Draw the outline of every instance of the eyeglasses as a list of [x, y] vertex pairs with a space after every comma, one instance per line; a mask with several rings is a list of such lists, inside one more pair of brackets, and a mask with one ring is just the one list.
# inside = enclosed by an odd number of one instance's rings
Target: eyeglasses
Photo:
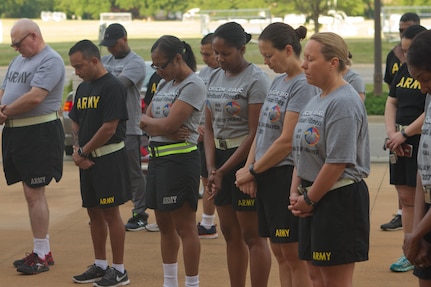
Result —
[[29, 33], [19, 41], [11, 44], [11, 47], [14, 48], [19, 49], [22, 43], [26, 38], [32, 34], [33, 33]]
[[155, 69], [153, 70], [157, 70], [161, 71], [165, 69], [170, 63], [173, 59], [170, 59], [168, 62], [160, 66], [157, 66], [153, 64], [155, 63], [151, 64], [151, 68]]

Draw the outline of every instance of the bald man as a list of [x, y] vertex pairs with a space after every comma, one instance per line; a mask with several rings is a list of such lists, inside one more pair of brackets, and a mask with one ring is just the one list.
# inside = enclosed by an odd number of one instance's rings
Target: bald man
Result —
[[3, 164], [5, 176], [8, 185], [21, 182], [27, 204], [33, 238], [33, 249], [26, 257], [12, 262], [19, 272], [26, 274], [36, 274], [50, 270], [48, 266], [55, 264], [50, 249], [48, 230], [49, 224], [49, 211], [44, 189], [54, 177], [57, 183], [61, 178], [63, 169], [64, 135], [63, 127], [58, 115], [61, 104], [65, 75], [65, 69], [63, 61], [59, 54], [45, 43], [38, 25], [29, 19], [19, 19], [11, 29], [11, 47], [20, 53], [11, 62], [8, 68], [7, 73], [0, 87], [0, 124], [4, 124], [2, 136], [3, 145], [2, 150]]

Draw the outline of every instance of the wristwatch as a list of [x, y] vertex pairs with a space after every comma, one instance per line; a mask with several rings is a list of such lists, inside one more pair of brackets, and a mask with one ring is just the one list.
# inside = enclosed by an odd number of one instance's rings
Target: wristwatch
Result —
[[404, 127], [403, 129], [400, 130], [402, 131], [400, 131], [403, 137], [407, 139], [408, 138], [410, 137], [406, 134]]
[[258, 175], [254, 170], [254, 164], [250, 164], [249, 166], [249, 170], [250, 174], [252, 174], [255, 179], [259, 176]]
[[86, 158], [89, 156], [83, 152], [83, 148], [81, 147], [79, 147], [77, 151], [78, 155], [82, 157]]
[[304, 200], [306, 204], [312, 207], [314, 207], [315, 203], [316, 202], [314, 202], [308, 197], [308, 193], [306, 192], [304, 192], [303, 195]]

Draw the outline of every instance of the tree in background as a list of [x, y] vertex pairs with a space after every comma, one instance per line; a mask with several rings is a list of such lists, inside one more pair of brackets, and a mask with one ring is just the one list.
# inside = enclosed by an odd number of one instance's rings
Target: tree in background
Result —
[[116, 1], [108, 0], [55, 0], [56, 4], [55, 7], [56, 11], [65, 11], [69, 18], [73, 15], [78, 18], [87, 19], [98, 19], [101, 12], [110, 12], [113, 5]]
[[[373, 0], [281, 0], [277, 1], [271, 0], [250, 0], [246, 1], [238, 0], [134, 0], [0, 0], [0, 16], [4, 18], [39, 18], [41, 11], [58, 11], [65, 12], [70, 19], [73, 16], [84, 19], [98, 19], [101, 12], [131, 12], [134, 18], [148, 18], [153, 17], [161, 13], [166, 15], [178, 12], [184, 12], [192, 8], [198, 7], [202, 10], [210, 10], [256, 8], [269, 8], [272, 16], [282, 17], [286, 14], [294, 13], [306, 15], [309, 20], [313, 20], [315, 24], [315, 30], [319, 31], [319, 26], [317, 22], [320, 15], [325, 15], [329, 9], [343, 10], [347, 15], [373, 17]], [[424, 6], [429, 5], [429, 0], [381, 0], [385, 6], [407, 6]]]
[[0, 18], [20, 18], [24, 17], [31, 18], [36, 18], [40, 17], [41, 11], [50, 10], [54, 9], [55, 1], [57, 0], [0, 0]]

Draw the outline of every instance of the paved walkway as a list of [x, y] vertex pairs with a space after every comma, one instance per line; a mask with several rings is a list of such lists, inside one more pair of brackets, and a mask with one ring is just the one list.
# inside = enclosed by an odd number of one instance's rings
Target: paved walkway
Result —
[[[87, 214], [80, 206], [80, 199], [78, 181], [78, 171], [71, 161], [66, 159], [63, 179], [58, 183], [52, 183], [48, 188], [47, 195], [50, 206], [51, 220], [50, 237], [55, 263], [48, 272], [32, 276], [24, 276], [16, 272], [12, 265], [13, 260], [20, 258], [32, 247], [31, 235], [26, 208], [20, 184], [6, 186], [3, 175], [0, 176], [0, 200], [1, 204], [0, 215], [0, 266], [1, 286], [16, 287], [29, 286], [33, 287], [78, 286], [71, 281], [72, 275], [82, 272], [93, 260]], [[399, 287], [410, 287], [417, 286], [417, 281], [411, 272], [398, 274], [388, 271], [389, 265], [401, 255], [401, 244], [403, 235], [401, 231], [389, 232], [380, 231], [379, 225], [389, 220], [397, 207], [395, 190], [388, 184], [388, 168], [386, 164], [373, 163], [370, 177], [366, 180], [370, 189], [371, 215], [371, 244], [369, 261], [357, 264], [354, 281], [354, 287], [384, 286]], [[140, 232], [127, 232], [126, 239], [125, 264], [128, 271], [132, 286], [162, 287], [163, 281], [158, 233]], [[228, 286], [228, 278], [225, 260], [225, 244], [221, 235], [217, 240], [201, 240], [202, 248], [200, 269], [201, 287]], [[274, 258], [268, 287], [279, 286], [276, 262]], [[130, 202], [121, 207], [123, 219], [127, 220], [130, 216], [131, 204]], [[180, 286], [184, 286], [184, 272], [181, 255], [179, 261], [179, 270]], [[199, 204], [198, 219], [201, 218], [201, 204]], [[154, 222], [154, 216], [150, 211], [150, 222]], [[247, 287], [251, 285], [248, 280]]]

